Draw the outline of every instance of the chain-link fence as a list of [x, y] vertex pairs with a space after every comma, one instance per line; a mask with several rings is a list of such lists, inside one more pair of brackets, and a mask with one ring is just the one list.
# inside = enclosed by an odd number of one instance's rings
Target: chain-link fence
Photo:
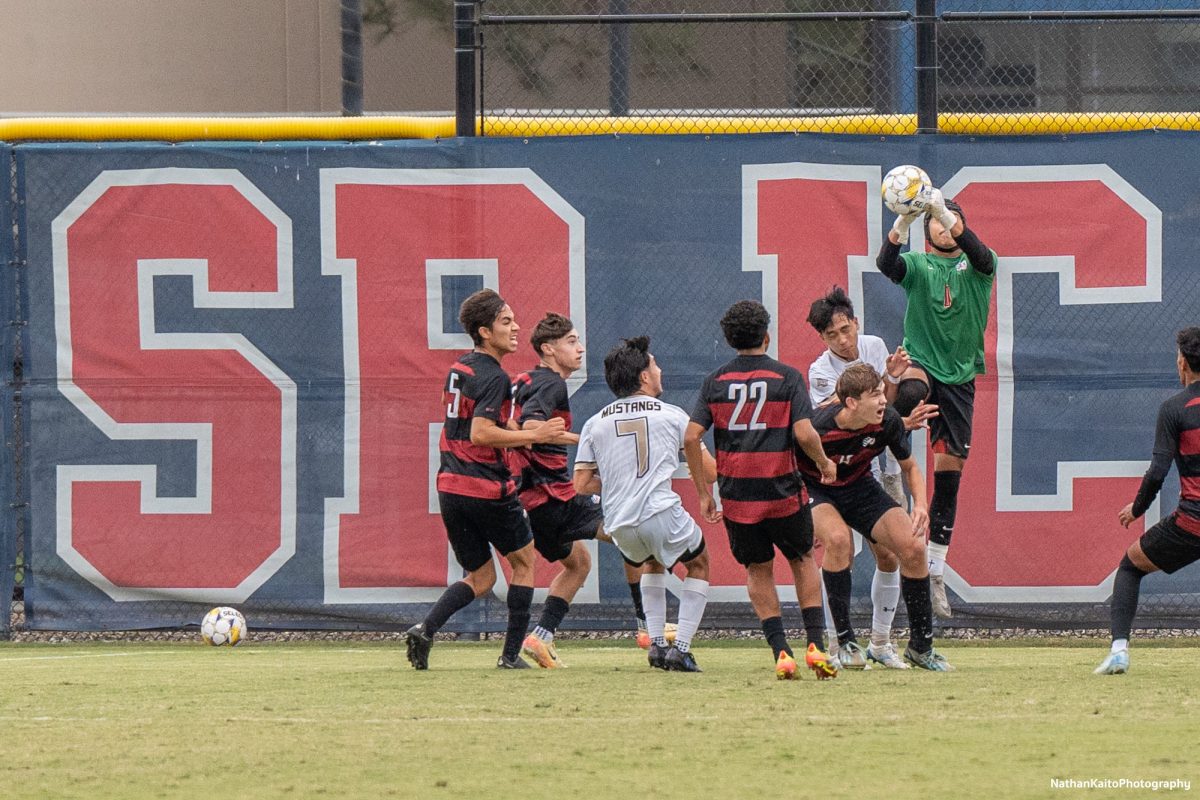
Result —
[[482, 134], [735, 132], [809, 130], [851, 133], [912, 133], [920, 130], [978, 134], [1195, 127], [1200, 113], [1200, 10], [1193, 1], [1067, 0], [1060, 2], [985, 2], [981, 0], [731, 0], [698, 4], [679, 0], [460, 0], [460, 5], [474, 5], [471, 32], [477, 60], [476, 93], [468, 94], [460, 71], [460, 109], [474, 109]]

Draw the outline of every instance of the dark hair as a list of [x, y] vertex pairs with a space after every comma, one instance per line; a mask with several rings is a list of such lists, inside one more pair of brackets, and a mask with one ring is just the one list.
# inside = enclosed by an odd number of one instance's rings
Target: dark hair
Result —
[[859, 398], [863, 393], [871, 391], [878, 387], [882, 379], [878, 372], [869, 364], [860, 362], [847, 367], [839, 378], [835, 389], [838, 400], [844, 403], [850, 397]]
[[488, 287], [472, 294], [460, 305], [459, 320], [463, 329], [471, 338], [475, 346], [481, 346], [484, 342], [479, 332], [479, 328], [491, 328], [506, 303], [498, 293]]
[[646, 335], [623, 340], [608, 352], [604, 361], [606, 383], [617, 397], [627, 397], [637, 392], [641, 385], [640, 374], [650, 366], [649, 344], [650, 340]]
[[769, 330], [770, 314], [760, 302], [751, 300], [741, 300], [731, 305], [719, 322], [727, 342], [733, 349], [740, 350], [759, 348], [763, 343]]
[[1200, 327], [1193, 326], [1180, 330], [1177, 335], [1177, 342], [1178, 348], [1190, 370], [1195, 373], [1200, 373]]
[[853, 304], [841, 286], [834, 286], [827, 294], [812, 303], [807, 320], [819, 334], [823, 333], [833, 321], [833, 317], [839, 313], [843, 314], [850, 320], [855, 319]]
[[563, 315], [553, 312], [547, 312], [546, 316], [537, 324], [531, 336], [531, 345], [540, 358], [542, 354], [541, 344], [554, 342], [567, 336], [574, 328], [572, 321]]
[[[961, 206], [956, 202], [949, 199], [945, 199], [945, 206], [948, 210], [957, 214], [965, 227], [966, 221], [965, 214]], [[924, 215], [924, 231], [926, 239], [929, 240], [929, 227], [932, 216]]]

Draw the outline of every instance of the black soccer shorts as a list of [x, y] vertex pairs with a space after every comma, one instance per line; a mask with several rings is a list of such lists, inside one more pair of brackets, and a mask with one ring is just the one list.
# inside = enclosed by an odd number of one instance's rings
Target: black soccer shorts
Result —
[[575, 541], [594, 539], [603, 522], [602, 506], [590, 496], [575, 495], [570, 501], [563, 501], [552, 498], [528, 512], [535, 548], [548, 561], [558, 561], [569, 556]]
[[800, 511], [784, 517], [764, 519], [755, 523], [739, 523], [728, 519], [724, 520], [732, 554], [737, 562], [744, 566], [772, 561], [775, 556], [775, 547], [787, 559], [791, 561], [808, 554], [813, 547], [813, 525], [811, 511], [808, 506], [803, 506]]
[[945, 453], [964, 459], [968, 458], [972, 435], [973, 408], [975, 391], [975, 379], [961, 384], [946, 384], [939, 381], [922, 365], [914, 361], [913, 365], [925, 371], [929, 381], [930, 395], [926, 402], [938, 405], [938, 416], [929, 420], [929, 437], [934, 453]]
[[826, 503], [831, 504], [840, 514], [849, 527], [874, 542], [871, 532], [880, 519], [891, 509], [900, 507], [873, 476], [868, 472], [856, 480], [844, 486], [830, 486], [806, 479], [805, 483], [812, 500], [812, 507]]
[[484, 499], [438, 492], [441, 514], [450, 544], [460, 565], [469, 572], [473, 572], [486, 564], [491, 558], [490, 544], [503, 556], [526, 546], [532, 539], [528, 518], [515, 493], [499, 500]]
[[[1200, 527], [1195, 534], [1186, 529], [1197, 525], [1191, 518], [1185, 517], [1180, 520], [1177, 512], [1163, 519], [1144, 533], [1139, 541], [1142, 550], [1150, 561], [1167, 575], [1200, 560]], [[1181, 521], [1187, 528], [1180, 526]]]

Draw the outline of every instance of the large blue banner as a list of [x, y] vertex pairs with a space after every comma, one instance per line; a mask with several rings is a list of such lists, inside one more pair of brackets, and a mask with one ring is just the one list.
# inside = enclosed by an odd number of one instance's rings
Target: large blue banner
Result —
[[[18, 408], [14, 403], [15, 365], [19, 362], [15, 356], [15, 342], [22, 334], [22, 326], [16, 324], [21, 317], [15, 301], [21, 269], [14, 256], [13, 227], [12, 213], [14, 209], [15, 187], [13, 183], [13, 149], [0, 142], [0, 263], [4, 269], [4, 276], [0, 283], [0, 308], [4, 309], [5, 332], [0, 343], [0, 363], [5, 365], [5, 377], [0, 393], [0, 414], [3, 418], [2, 427], [6, 452], [11, 455], [0, 462], [0, 486], [4, 487], [2, 502], [11, 510], [0, 519], [0, 601], [7, 603], [12, 596], [17, 554], [16, 541], [18, 516], [23, 515], [24, 509], [14, 496], [14, 460], [19, 461], [21, 452], [14, 446]], [[9, 613], [0, 613], [0, 637], [8, 637], [11, 622]]]
[[[918, 163], [965, 208], [970, 226], [1001, 256], [987, 336], [987, 373], [978, 380], [972, 455], [966, 470], [947, 580], [969, 625], [1100, 619], [1119, 555], [1138, 534], [1115, 521], [1148, 463], [1156, 406], [1174, 390], [1174, 332], [1196, 321], [1199, 281], [1196, 134], [1149, 132], [1067, 138], [702, 136], [275, 145], [27, 145], [16, 150], [25, 214], [20, 239], [28, 262], [27, 471], [30, 505], [29, 625], [44, 628], [125, 628], [182, 624], [215, 603], [238, 604], [260, 625], [403, 625], [460, 574], [441, 528], [433, 485], [444, 373], [469, 342], [457, 327], [457, 305], [471, 290], [493, 285], [507, 298], [527, 332], [548, 309], [570, 314], [586, 340], [586, 366], [571, 381], [576, 426], [611, 398], [603, 380], [602, 356], [621, 337], [647, 333], [665, 374], [666, 399], [690, 409], [703, 375], [730, 357], [716, 321], [735, 299], [760, 298], [773, 312], [776, 355], [805, 370], [824, 345], [805, 320], [810, 302], [836, 284], [849, 288], [865, 331], [899, 343], [904, 293], [876, 271], [873, 261], [891, 221], [879, 202], [880, 175], [895, 164]], [[614, 625], [626, 613], [628, 594], [615, 550], [599, 545], [592, 576], [573, 603], [575, 625]], [[741, 568], [732, 561], [722, 528], [705, 526], [713, 564], [713, 620], [752, 623]], [[493, 599], [459, 622], [466, 628], [494, 628], [505, 612]], [[1147, 614], [1193, 615], [1197, 609], [1155, 604], [1160, 578], [1146, 581]], [[1190, 570], [1171, 579], [1172, 603], [1200, 588]], [[1178, 481], [1169, 484], [1148, 522], [1174, 507]], [[513, 374], [536, 363], [525, 348], [504, 364]], [[855, 567], [860, 600], [872, 568], [866, 556]], [[694, 491], [682, 477], [676, 487], [694, 511]], [[546, 587], [556, 568], [541, 563], [537, 586]]]

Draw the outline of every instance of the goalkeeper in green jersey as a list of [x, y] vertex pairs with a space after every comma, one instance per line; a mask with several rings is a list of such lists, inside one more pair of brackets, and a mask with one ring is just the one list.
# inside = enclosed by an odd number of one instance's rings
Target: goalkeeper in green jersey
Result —
[[[897, 218], [878, 256], [877, 267], [886, 276], [904, 289], [907, 297], [903, 346], [913, 361], [897, 388], [896, 407], [908, 407], [926, 399], [939, 407], [940, 414], [929, 422], [934, 459], [934, 488], [930, 506], [929, 564], [933, 611], [943, 619], [952, 616], [943, 577], [950, 540], [954, 528], [961, 472], [969, 454], [976, 375], [984, 372], [984, 337], [997, 261], [996, 255], [967, 227], [962, 207], [944, 198], [939, 189], [925, 189], [913, 205], [917, 210], [914, 214]], [[922, 216], [930, 252], [900, 251], [908, 239], [909, 226]]]

